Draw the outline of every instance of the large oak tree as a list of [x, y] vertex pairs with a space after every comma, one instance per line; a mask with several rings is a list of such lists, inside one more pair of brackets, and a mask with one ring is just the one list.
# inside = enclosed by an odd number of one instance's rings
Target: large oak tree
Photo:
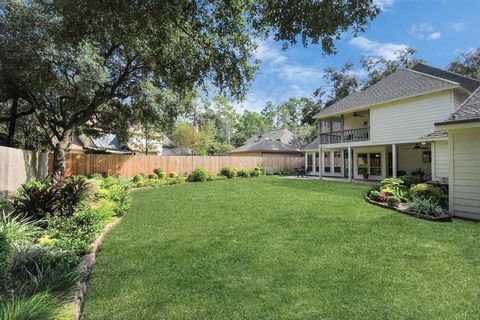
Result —
[[[54, 153], [54, 168], [63, 172], [65, 158], [74, 132], [83, 128], [95, 128], [105, 124], [115, 125], [115, 115], [124, 120], [133, 114], [135, 95], [145, 83], [176, 94], [181, 97], [198, 88], [214, 86], [225, 95], [240, 99], [244, 96], [250, 81], [254, 76], [257, 67], [253, 55], [257, 40], [270, 36], [287, 47], [298, 42], [305, 44], [320, 44], [326, 54], [334, 53], [334, 40], [346, 31], [359, 32], [379, 13], [371, 0], [338, 0], [334, 1], [292, 0], [275, 1], [267, 0], [159, 0], [147, 1], [12, 0], [0, 2], [0, 89], [4, 100], [20, 99], [28, 104], [27, 110], [9, 117], [10, 119], [32, 113], [45, 134]], [[173, 110], [169, 113], [173, 118], [179, 111]]]

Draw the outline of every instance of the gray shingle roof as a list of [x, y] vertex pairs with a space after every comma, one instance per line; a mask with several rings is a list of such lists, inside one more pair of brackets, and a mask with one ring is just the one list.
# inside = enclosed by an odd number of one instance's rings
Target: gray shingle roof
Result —
[[446, 124], [450, 124], [475, 121], [480, 121], [480, 87], [474, 91], [449, 117], [446, 121], [440, 123], [436, 123], [436, 125]]
[[314, 150], [318, 150], [320, 143], [320, 138], [318, 137], [304, 147], [301, 149], [305, 151]]
[[480, 85], [480, 80], [475, 79], [441, 69], [429, 66], [421, 63], [417, 63], [412, 69], [412, 70], [428, 74], [445, 79], [459, 83], [462, 87], [471, 92], [475, 91]]
[[246, 152], [301, 152], [299, 143], [297, 139], [294, 134], [290, 131], [286, 129], [282, 129], [269, 132], [259, 136], [255, 136], [249, 139], [241, 146], [231, 151], [231, 153]]
[[459, 86], [459, 83], [449, 80], [407, 69], [398, 69], [393, 73], [366, 89], [348, 96], [338, 101], [332, 105], [317, 113], [316, 117], [358, 108], [405, 97], [413, 96], [438, 90], [450, 88], [455, 86]]

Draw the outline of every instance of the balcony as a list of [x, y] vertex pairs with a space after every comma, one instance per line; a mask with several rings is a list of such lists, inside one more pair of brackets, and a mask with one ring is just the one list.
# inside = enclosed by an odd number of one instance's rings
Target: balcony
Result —
[[330, 144], [350, 142], [363, 141], [368, 141], [370, 138], [370, 127], [364, 127], [366, 128], [353, 129], [323, 133], [320, 134], [320, 144]]

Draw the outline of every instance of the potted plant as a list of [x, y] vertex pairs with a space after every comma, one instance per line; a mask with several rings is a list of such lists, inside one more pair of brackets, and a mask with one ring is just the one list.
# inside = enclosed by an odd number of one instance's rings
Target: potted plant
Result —
[[369, 178], [369, 174], [367, 173], [363, 173], [363, 175], [364, 179], [368, 179]]

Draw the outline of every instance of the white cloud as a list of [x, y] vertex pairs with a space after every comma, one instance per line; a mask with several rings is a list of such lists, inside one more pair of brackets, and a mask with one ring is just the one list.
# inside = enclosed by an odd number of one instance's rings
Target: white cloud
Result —
[[424, 23], [414, 24], [410, 27], [410, 33], [412, 33], [417, 39], [422, 40], [436, 40], [440, 38], [441, 38], [442, 34], [440, 32], [436, 31], [432, 24], [428, 22], [422, 22]]
[[447, 27], [452, 30], [456, 32], [458, 32], [465, 31], [467, 28], [465, 23], [461, 22], [449, 22], [451, 23], [447, 23]]
[[283, 66], [277, 71], [291, 81], [308, 82], [322, 79], [324, 73], [316, 68], [312, 68], [298, 65], [293, 65], [287, 64]]
[[352, 38], [349, 42], [349, 44], [356, 47], [369, 54], [376, 56], [382, 57], [388, 59], [394, 59], [398, 51], [404, 50], [408, 48], [408, 46], [404, 44], [384, 43], [372, 40], [362, 36], [358, 36], [360, 37]]
[[269, 41], [265, 41], [267, 42], [260, 42], [255, 53], [255, 57], [260, 60], [264, 63], [268, 63], [272, 65], [280, 64], [287, 61], [287, 57], [283, 55], [281, 51], [270, 45], [269, 46]]
[[389, 8], [393, 6], [396, 0], [374, 0], [373, 3], [375, 5], [382, 11], [388, 11]]

